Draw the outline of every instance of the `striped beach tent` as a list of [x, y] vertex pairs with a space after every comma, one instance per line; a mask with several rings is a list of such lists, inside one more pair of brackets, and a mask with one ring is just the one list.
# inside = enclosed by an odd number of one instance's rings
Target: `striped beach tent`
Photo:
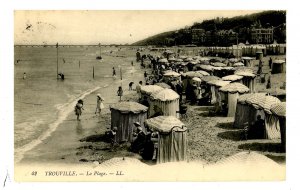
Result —
[[145, 119], [147, 119], [147, 113], [148, 107], [144, 106], [143, 105], [136, 102], [121, 102], [110, 106], [111, 116], [111, 128], [112, 130], [115, 126], [117, 128], [117, 132], [116, 139], [117, 142], [130, 142], [134, 139], [132, 137], [133, 131], [133, 125], [136, 121], [140, 123], [143, 130], [145, 130], [144, 123]]
[[280, 126], [281, 138], [281, 142], [283, 150], [287, 149], [286, 148], [286, 103], [284, 102], [280, 102], [280, 103], [272, 105], [270, 110], [277, 118], [278, 116]]
[[184, 124], [180, 120], [173, 116], [160, 116], [152, 118], [145, 120], [145, 125], [149, 127], [150, 130], [158, 132], [159, 135], [158, 140], [158, 144], [157, 163], [161, 163], [187, 160], [187, 129]]
[[161, 110], [165, 116], [172, 116], [176, 117], [179, 110], [179, 96], [176, 92], [171, 89], [164, 89], [155, 93], [151, 94], [150, 98], [149, 117], [153, 116], [155, 114], [154, 110], [154, 106], [156, 106], [161, 109]]
[[226, 93], [227, 93], [228, 100], [227, 98], [228, 106], [227, 118], [228, 117], [234, 117], [236, 112], [236, 108], [237, 102], [238, 97], [242, 94], [248, 93], [250, 91], [248, 87], [240, 83], [234, 82], [235, 83], [231, 83], [220, 88], [219, 91]]

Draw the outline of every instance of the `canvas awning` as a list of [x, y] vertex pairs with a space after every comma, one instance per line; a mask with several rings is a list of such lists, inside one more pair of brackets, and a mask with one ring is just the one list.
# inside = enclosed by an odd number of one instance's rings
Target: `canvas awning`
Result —
[[171, 89], [164, 89], [162, 90], [152, 94], [151, 96], [151, 100], [152, 99], [163, 101], [173, 101], [171, 100], [179, 99], [179, 95], [174, 91]]
[[274, 59], [273, 64], [282, 64], [286, 62], [283, 60], [275, 60]]
[[286, 102], [281, 102], [277, 104], [273, 104], [271, 107], [271, 109], [270, 109], [273, 114], [280, 117], [286, 117]]
[[170, 133], [172, 129], [174, 129], [180, 131], [186, 131], [187, 129], [184, 124], [180, 120], [173, 116], [160, 116], [152, 118], [146, 120], [145, 123], [151, 130], [156, 131], [163, 133]]
[[199, 73], [203, 75], [203, 76], [207, 76], [211, 75], [207, 72], [202, 70], [198, 70], [194, 72]]
[[238, 63], [234, 63], [233, 66], [234, 67], [238, 67], [243, 66], [245, 65], [241, 62], [236, 62]]
[[220, 91], [225, 92], [233, 93], [237, 93], [237, 92], [242, 94], [245, 93], [249, 92], [251, 90], [248, 87], [240, 83], [234, 82], [235, 83], [231, 83], [224, 86], [220, 88]]
[[243, 76], [237, 75], [230, 75], [222, 77], [222, 80], [227, 81], [235, 81], [240, 80], [244, 77]]
[[256, 95], [260, 96], [264, 96], [267, 94], [265, 93], [247, 93], [249, 94], [244, 94], [240, 96], [239, 95], [238, 102], [238, 103], [245, 104], [247, 99], [256, 94]]
[[212, 66], [219, 67], [223, 67], [228, 66], [223, 63], [219, 62], [214, 62], [216, 63], [211, 63]]
[[216, 80], [220, 80], [222, 79], [216, 76], [204, 76], [203, 75], [202, 80], [208, 83], [209, 81]]
[[141, 93], [143, 93], [149, 95], [158, 91], [164, 90], [163, 89], [163, 88], [157, 85], [144, 85], [146, 86], [141, 86]]
[[164, 58], [163, 59], [159, 59], [158, 62], [161, 63], [168, 63], [168, 60]]
[[173, 77], [178, 77], [182, 74], [180, 74], [174, 71], [169, 71], [170, 72], [166, 72], [164, 75], [164, 76]]
[[187, 72], [182, 74], [183, 76], [192, 77], [197, 77], [202, 78], [203, 76], [200, 72], [190, 71]]
[[226, 85], [230, 84], [230, 81], [216, 80], [210, 80], [212, 81], [208, 81], [207, 83], [213, 86], [220, 87], [226, 86]]
[[120, 102], [118, 103], [111, 106], [110, 105], [110, 109], [113, 109], [121, 112], [122, 113], [135, 113], [146, 112], [148, 109], [149, 108], [145, 106], [136, 102]]

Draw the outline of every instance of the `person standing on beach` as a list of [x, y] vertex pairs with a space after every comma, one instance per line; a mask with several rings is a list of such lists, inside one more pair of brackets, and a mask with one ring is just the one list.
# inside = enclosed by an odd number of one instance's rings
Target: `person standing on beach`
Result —
[[272, 58], [270, 56], [269, 63], [269, 68], [272, 69]]
[[129, 85], [129, 91], [132, 91], [132, 87], [134, 83], [135, 82], [130, 82]]
[[119, 86], [119, 88], [117, 92], [117, 94], [120, 98], [120, 100], [119, 100], [120, 102], [123, 95], [123, 91], [121, 86]]
[[26, 78], [26, 72], [24, 72], [23, 75], [23, 80], [27, 79]]
[[114, 66], [113, 69], [113, 77], [116, 76], [116, 72]]
[[97, 97], [97, 105], [96, 109], [95, 114], [99, 113], [100, 116], [101, 111], [104, 107], [103, 103], [104, 99], [102, 98], [100, 94], [98, 94]]
[[139, 98], [140, 101], [141, 97], [141, 91], [142, 81], [138, 81], [140, 82], [136, 85], [136, 90], [138, 94]]
[[80, 121], [80, 117], [82, 113], [82, 110], [84, 110], [83, 105], [83, 100], [80, 99], [80, 101], [79, 99], [75, 107], [75, 111], [74, 109], [76, 116], [77, 114], [77, 120]]

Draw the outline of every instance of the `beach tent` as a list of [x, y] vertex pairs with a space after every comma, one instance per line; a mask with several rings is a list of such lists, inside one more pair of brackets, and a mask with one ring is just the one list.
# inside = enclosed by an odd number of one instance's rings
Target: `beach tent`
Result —
[[116, 140], [118, 143], [121, 142], [131, 142], [132, 140], [132, 135], [134, 130], [133, 125], [136, 121], [140, 123], [143, 130], [145, 130], [144, 126], [144, 122], [147, 117], [147, 112], [148, 108], [147, 107], [135, 102], [121, 102], [116, 104], [115, 104], [110, 107], [111, 113], [111, 128], [112, 130], [115, 126], [117, 129]]
[[219, 62], [215, 62], [210, 64], [215, 67], [223, 67], [228, 66], [223, 63]]
[[215, 111], [218, 112], [221, 110], [221, 104], [222, 100], [226, 100], [226, 95], [222, 92], [219, 91], [219, 88], [227, 85], [231, 82], [229, 81], [225, 81], [218, 79], [216, 80], [212, 80], [208, 81], [209, 86], [210, 84], [211, 96], [211, 105], [212, 103], [215, 107]]
[[[272, 108], [270, 107], [281, 102], [278, 98], [277, 98], [273, 96], [267, 95], [266, 96], [262, 96], [250, 97], [246, 99], [246, 101], [247, 103], [252, 105], [255, 109], [261, 112], [261, 114], [259, 115], [263, 116], [263, 117], [265, 121], [265, 138], [268, 139], [279, 139], [280, 137], [280, 129], [279, 122], [278, 118], [273, 115], [270, 109]], [[250, 116], [249, 118], [253, 118], [255, 120], [254, 118]], [[250, 114], [252, 114], [251, 111]]]
[[282, 73], [284, 72], [285, 62], [284, 60], [274, 60], [272, 64], [272, 68], [271, 73], [273, 74]]
[[237, 102], [238, 96], [242, 94], [247, 93], [250, 91], [248, 87], [240, 83], [235, 82], [224, 86], [219, 89], [222, 92], [224, 92], [228, 94], [228, 112], [227, 117], [234, 117], [235, 115]]
[[222, 67], [219, 67], [213, 66], [212, 70], [213, 69], [212, 75], [220, 77], [224, 77], [224, 76], [233, 74], [234, 73], [234, 69], [235, 68], [226, 66]]
[[278, 116], [280, 126], [281, 138], [281, 142], [283, 150], [285, 150], [286, 146], [286, 103], [284, 102], [280, 102], [282, 103], [275, 104], [271, 106], [271, 111], [277, 118]]
[[163, 88], [157, 85], [144, 85], [146, 86], [141, 86], [141, 90], [142, 100], [146, 99], [149, 103], [150, 99], [150, 96], [151, 94], [156, 92], [159, 91], [163, 90]]
[[149, 113], [149, 117], [153, 116], [155, 114], [154, 110], [154, 106], [156, 106], [161, 109], [161, 110], [165, 116], [172, 116], [176, 117], [179, 110], [179, 96], [176, 92], [171, 89], [164, 89], [162, 90], [152, 94], [150, 97], [150, 104]]
[[240, 58], [244, 61], [244, 65], [247, 67], [254, 67], [254, 62], [251, 60], [254, 60], [254, 58], [248, 57], [244, 57]]
[[237, 75], [228, 75], [223, 77], [222, 76], [222, 80], [226, 81], [237, 82], [242, 82], [242, 80], [243, 76]]
[[193, 71], [189, 71], [185, 73], [182, 73], [182, 75], [183, 91], [186, 91], [186, 89], [188, 85], [192, 85], [192, 78], [196, 77], [201, 79], [204, 76], [201, 74], [202, 72]]
[[245, 65], [241, 62], [237, 62], [233, 64], [233, 67], [243, 67]]
[[[249, 97], [254, 96], [265, 96], [265, 93], [247, 93], [249, 94], [244, 94], [239, 96], [237, 100], [236, 110], [234, 120], [233, 127], [236, 128], [244, 128], [244, 125], [247, 121], [249, 125], [250, 124], [256, 120], [257, 113], [257, 110], [252, 106], [246, 103], [246, 101]], [[250, 111], [252, 111], [253, 115], [249, 120], [250, 115]]]
[[208, 88], [210, 88], [211, 93], [212, 95], [211, 102], [213, 105], [216, 101], [216, 98], [215, 93], [216, 95], [215, 88], [215, 87], [208, 83], [211, 81], [217, 80], [221, 80], [222, 79], [216, 76], [203, 76], [202, 79], [203, 83], [206, 84]]
[[199, 73], [204, 76], [208, 76], [211, 75], [207, 72], [202, 70], [197, 70], [193, 72], [198, 73]]
[[198, 66], [201, 67], [199, 68], [207, 72], [208, 72], [211, 76], [213, 73], [214, 66], [210, 65], [202, 65]]
[[167, 73], [166, 71], [164, 75], [163, 73], [163, 81], [167, 83], [171, 80], [173, 80], [175, 77], [176, 80], [180, 80], [180, 76], [182, 75], [174, 71], [168, 71]]
[[255, 80], [254, 80], [256, 76], [254, 73], [254, 70], [248, 67], [241, 67], [237, 69], [236, 70], [234, 73], [236, 75], [243, 76], [242, 83], [250, 89], [250, 93], [254, 93], [255, 91]]
[[160, 116], [152, 118], [146, 120], [145, 123], [149, 128], [151, 130], [159, 133], [158, 144], [157, 163], [161, 163], [179, 161], [183, 161], [187, 160], [187, 129], [183, 123], [180, 120], [173, 116]]

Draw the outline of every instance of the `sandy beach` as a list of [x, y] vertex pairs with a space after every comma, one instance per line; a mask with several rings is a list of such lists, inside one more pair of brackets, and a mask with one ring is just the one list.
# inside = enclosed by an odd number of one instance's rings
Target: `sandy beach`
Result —
[[[76, 121], [75, 113], [71, 112], [52, 134], [31, 150], [25, 153], [23, 158], [19, 164], [40, 163], [64, 163], [71, 164], [96, 163], [100, 164], [114, 157], [131, 157], [141, 159], [139, 155], [128, 151], [129, 144], [124, 144], [111, 151], [110, 144], [103, 139], [104, 134], [110, 126], [110, 113], [109, 106], [118, 102], [119, 98], [116, 94], [117, 87], [122, 84], [124, 91], [124, 95], [123, 100], [137, 101], [137, 95], [136, 91], [128, 91], [127, 86], [130, 81], [144, 81], [143, 76], [144, 69], [140, 69], [138, 64], [135, 65], [136, 72], [133, 74], [127, 73], [122, 81], [118, 79], [108, 85], [99, 87], [99, 89], [94, 91], [83, 98], [84, 102], [84, 110], [80, 121]], [[279, 151], [280, 143], [280, 139], [276, 140], [258, 139], [260, 140], [244, 140], [242, 135], [243, 131], [232, 127], [234, 118], [226, 117], [220, 117], [211, 115], [212, 106], [198, 106], [188, 105], [187, 117], [181, 119], [186, 125], [188, 129], [188, 161], [200, 161], [207, 164], [213, 164], [225, 158], [242, 151], [256, 151], [270, 158], [280, 164], [285, 164], [285, 153]], [[100, 116], [95, 114], [96, 102], [96, 94], [100, 93], [105, 99], [104, 103], [105, 107]], [[257, 88], [261, 89], [265, 88], [265, 84], [259, 84]], [[154, 164], [150, 161], [145, 163], [152, 165]], [[266, 56], [264, 64], [266, 67], [267, 61]], [[286, 77], [281, 74], [280, 77]]]

